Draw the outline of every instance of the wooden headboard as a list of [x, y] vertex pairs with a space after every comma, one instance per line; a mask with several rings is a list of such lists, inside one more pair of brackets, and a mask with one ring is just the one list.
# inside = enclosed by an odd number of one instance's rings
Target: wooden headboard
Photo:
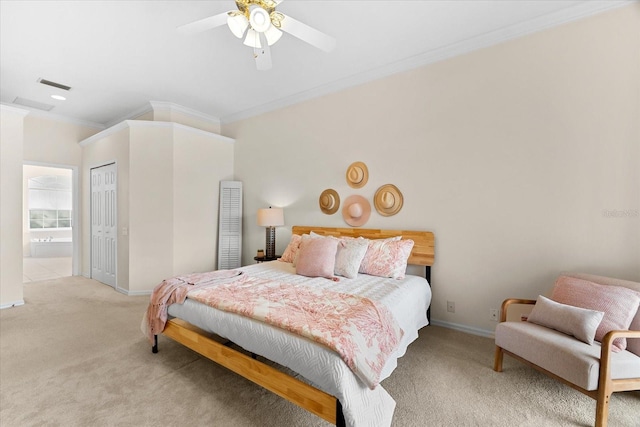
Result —
[[414, 245], [407, 264], [425, 266], [430, 266], [434, 263], [435, 245], [435, 240], [433, 232], [423, 231], [397, 230], [365, 229], [357, 228], [335, 228], [321, 227], [299, 226], [292, 226], [292, 233], [298, 235], [307, 234], [312, 232], [322, 235], [335, 236], [362, 237], [370, 239], [382, 239], [397, 236], [402, 236], [402, 239], [410, 239], [414, 241]]

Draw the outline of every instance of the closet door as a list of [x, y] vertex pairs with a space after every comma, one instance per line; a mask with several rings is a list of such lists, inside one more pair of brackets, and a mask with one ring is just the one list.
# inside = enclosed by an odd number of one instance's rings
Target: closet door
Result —
[[117, 197], [116, 186], [116, 164], [110, 164], [97, 168], [91, 169], [91, 277], [103, 283], [116, 287], [117, 226], [117, 210], [116, 201]]
[[218, 269], [231, 269], [241, 267], [242, 235], [242, 182], [238, 181], [220, 181], [220, 188], [219, 213], [219, 227], [218, 236], [219, 240], [218, 249]]

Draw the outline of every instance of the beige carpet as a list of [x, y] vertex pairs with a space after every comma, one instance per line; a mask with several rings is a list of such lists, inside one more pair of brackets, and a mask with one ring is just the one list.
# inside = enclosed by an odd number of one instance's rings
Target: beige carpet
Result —
[[[0, 425], [4, 427], [23, 426], [193, 426], [326, 426], [325, 422], [165, 338], [160, 337], [160, 352], [154, 355], [138, 328], [149, 297], [127, 297], [100, 283], [79, 277], [24, 284], [26, 305], [0, 311]], [[429, 325], [411, 346], [394, 373], [383, 385], [397, 402], [393, 426], [593, 426], [595, 401], [506, 357], [505, 371], [499, 374], [492, 370], [493, 340]], [[611, 401], [609, 425], [613, 427], [640, 427], [640, 392], [615, 394]]]

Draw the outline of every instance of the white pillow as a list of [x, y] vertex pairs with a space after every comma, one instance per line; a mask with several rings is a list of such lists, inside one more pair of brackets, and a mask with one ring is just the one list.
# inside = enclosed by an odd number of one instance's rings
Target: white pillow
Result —
[[533, 309], [529, 315], [527, 321], [533, 323], [553, 329], [575, 337], [581, 341], [591, 345], [594, 341], [596, 331], [604, 316], [604, 312], [576, 307], [559, 303], [540, 295]]
[[341, 239], [337, 249], [335, 268], [335, 274], [349, 278], [354, 278], [356, 277], [362, 261], [368, 249], [368, 239]]

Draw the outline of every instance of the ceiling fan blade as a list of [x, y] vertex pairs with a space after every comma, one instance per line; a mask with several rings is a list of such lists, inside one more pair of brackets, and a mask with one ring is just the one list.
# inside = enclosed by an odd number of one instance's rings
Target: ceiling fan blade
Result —
[[336, 40], [332, 37], [286, 15], [285, 15], [281, 22], [281, 30], [286, 32], [313, 46], [314, 46], [326, 52], [330, 52], [335, 48]]
[[199, 20], [177, 27], [177, 31], [184, 34], [193, 34], [204, 31], [212, 29], [223, 25], [227, 23], [228, 13], [230, 12], [225, 12], [220, 14], [212, 16]]
[[272, 64], [270, 48], [263, 33], [259, 34], [262, 47], [258, 48], [254, 48], [254, 57], [256, 62], [256, 66], [259, 71], [268, 70], [272, 68]]

